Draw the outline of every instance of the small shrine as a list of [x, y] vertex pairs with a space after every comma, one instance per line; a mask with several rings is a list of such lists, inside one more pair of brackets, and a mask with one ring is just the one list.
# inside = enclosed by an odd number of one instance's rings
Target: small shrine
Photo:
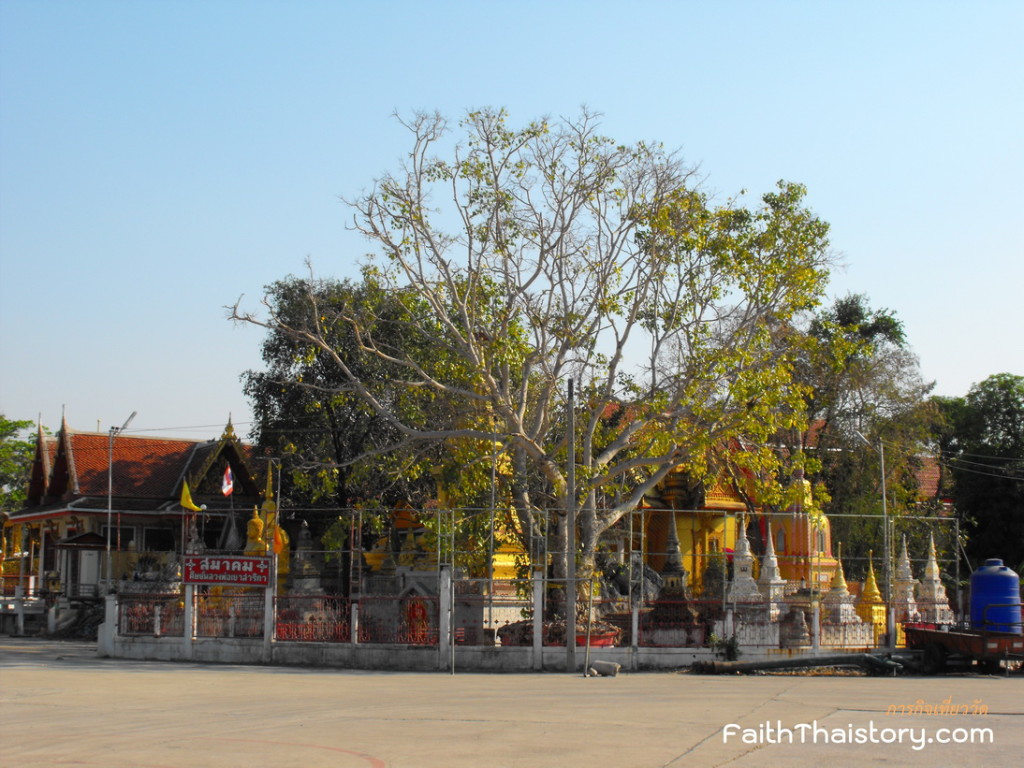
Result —
[[826, 621], [836, 624], [862, 623], [856, 612], [855, 598], [850, 594], [843, 569], [841, 555], [841, 544], [837, 560], [837, 567], [828, 593], [824, 596], [823, 601], [825, 607]]
[[729, 585], [727, 593], [727, 601], [743, 607], [737, 608], [741, 613], [747, 611], [755, 605], [760, 614], [760, 604], [765, 600], [753, 575], [753, 565], [754, 559], [751, 553], [746, 531], [746, 519], [745, 514], [741, 514], [736, 535], [737, 546], [733, 556], [733, 577]]
[[778, 621], [783, 610], [783, 604], [787, 582], [781, 575], [772, 537], [768, 536], [766, 540], [766, 551], [762, 561], [760, 573], [758, 579], [758, 586], [765, 600], [767, 611], [766, 617], [768, 621]]
[[915, 588], [918, 583], [913, 576], [911, 564], [908, 552], [906, 535], [902, 539], [902, 549], [896, 567], [893, 582], [893, 606], [896, 623], [921, 621], [921, 615], [918, 609], [915, 594]]
[[318, 594], [322, 591], [320, 573], [313, 561], [314, 545], [307, 521], [303, 520], [297, 541], [294, 556], [294, 564], [291, 575], [291, 592], [299, 594]]
[[683, 564], [679, 540], [676, 534], [675, 514], [671, 513], [665, 564], [659, 574], [663, 585], [650, 611], [642, 616], [640, 629], [647, 643], [660, 646], [682, 646], [701, 645], [705, 637], [705, 628], [693, 604], [693, 598], [687, 583], [688, 574]]
[[878, 585], [873, 565], [873, 552], [869, 550], [869, 558], [868, 573], [861, 590], [861, 596], [856, 605], [856, 611], [860, 619], [873, 628], [874, 643], [878, 644], [886, 631], [886, 609], [884, 600]]
[[955, 616], [950, 607], [945, 588], [942, 582], [938, 566], [934, 536], [930, 534], [928, 559], [924, 571], [923, 577], [917, 587], [917, 604], [922, 622], [947, 625], [955, 623]]

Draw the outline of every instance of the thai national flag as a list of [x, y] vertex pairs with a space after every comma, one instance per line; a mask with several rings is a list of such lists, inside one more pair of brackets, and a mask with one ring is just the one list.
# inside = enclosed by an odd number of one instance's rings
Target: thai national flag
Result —
[[233, 474], [229, 465], [225, 470], [222, 483], [222, 494], [225, 496], [230, 496], [233, 492]]

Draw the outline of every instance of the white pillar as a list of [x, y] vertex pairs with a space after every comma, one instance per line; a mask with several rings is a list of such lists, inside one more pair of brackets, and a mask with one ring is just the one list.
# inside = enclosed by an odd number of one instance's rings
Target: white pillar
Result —
[[115, 650], [116, 638], [119, 634], [117, 594], [108, 594], [105, 598], [104, 608], [105, 612], [105, 619], [98, 629], [97, 656], [102, 657], [110, 657], [115, 656]]
[[634, 601], [631, 610], [631, 658], [632, 662], [631, 669], [635, 671], [639, 666], [638, 650], [639, 640], [639, 619], [640, 605], [638, 601]]
[[274, 573], [275, 578], [271, 579], [271, 584], [265, 589], [264, 606], [263, 649], [263, 659], [264, 663], [269, 663], [272, 661], [276, 610], [275, 602], [276, 592], [276, 567]]
[[195, 621], [194, 604], [195, 586], [192, 584], [186, 584], [184, 590], [184, 600], [183, 633], [182, 639], [183, 643], [183, 658], [191, 661], [193, 653], [194, 621]]
[[439, 588], [438, 635], [439, 668], [453, 670], [453, 660], [451, 656], [451, 643], [452, 605], [451, 598], [452, 576], [450, 566], [442, 566], [440, 572]]
[[352, 645], [358, 644], [359, 626], [359, 604], [357, 599], [352, 599], [350, 606], [350, 641]]
[[543, 632], [544, 576], [543, 569], [535, 568], [533, 576], [533, 669], [539, 671], [543, 669]]
[[41, 529], [40, 534], [40, 543], [38, 553], [39, 557], [38, 570], [38, 577], [37, 584], [38, 590], [42, 590], [46, 588], [45, 571], [44, 567], [46, 534], [45, 530]]
[[15, 633], [18, 637], [24, 634], [24, 612], [25, 590], [21, 583], [16, 586], [14, 598], [16, 605], [16, 622]]

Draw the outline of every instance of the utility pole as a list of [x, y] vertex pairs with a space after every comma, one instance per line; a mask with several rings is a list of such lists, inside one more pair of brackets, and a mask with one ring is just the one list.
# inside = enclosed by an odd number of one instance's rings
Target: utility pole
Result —
[[576, 667], [576, 546], [575, 527], [576, 523], [575, 452], [574, 381], [570, 379], [568, 383], [568, 439], [566, 523], [567, 527], [566, 546], [566, 671], [574, 674]]
[[877, 448], [871, 444], [863, 434], [855, 430], [858, 437], [872, 450], [879, 454], [880, 458], [881, 488], [881, 494], [883, 517], [883, 530], [885, 597], [887, 646], [894, 649], [896, 642], [895, 618], [892, 601], [891, 544], [890, 528], [887, 507], [887, 497], [885, 463], [884, 444], [880, 438]]
[[[108, 434], [108, 490], [106, 548], [106, 571], [107, 593], [113, 592], [112, 581], [112, 562], [111, 543], [112, 521], [112, 496], [113, 474], [113, 449], [115, 436], [125, 430], [138, 413], [134, 410], [120, 428], [111, 427]], [[120, 549], [120, 530], [118, 530], [118, 549]]]

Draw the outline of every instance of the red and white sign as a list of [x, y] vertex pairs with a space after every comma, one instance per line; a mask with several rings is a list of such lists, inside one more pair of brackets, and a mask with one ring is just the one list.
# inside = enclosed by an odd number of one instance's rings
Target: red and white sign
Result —
[[231, 556], [185, 555], [183, 574], [183, 582], [187, 584], [228, 585], [266, 587], [271, 586], [272, 558], [255, 556]]

